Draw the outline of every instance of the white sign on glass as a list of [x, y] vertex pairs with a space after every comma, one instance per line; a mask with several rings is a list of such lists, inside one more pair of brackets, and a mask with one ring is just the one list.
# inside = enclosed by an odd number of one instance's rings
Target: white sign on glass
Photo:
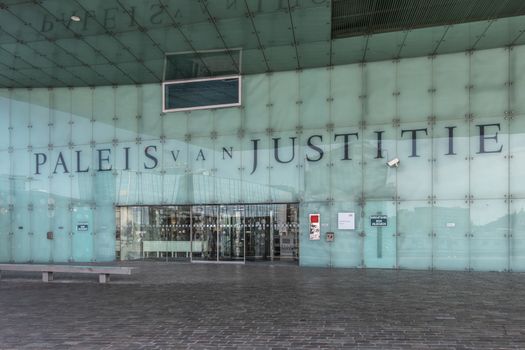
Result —
[[355, 228], [355, 213], [353, 212], [342, 212], [338, 213], [338, 229], [341, 230], [354, 230]]

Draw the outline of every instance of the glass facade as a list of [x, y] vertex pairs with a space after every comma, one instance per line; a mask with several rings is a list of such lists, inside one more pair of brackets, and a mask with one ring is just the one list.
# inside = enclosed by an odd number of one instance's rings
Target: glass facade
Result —
[[[115, 260], [117, 248], [116, 207], [213, 205], [272, 203], [299, 203], [299, 264], [315, 266], [472, 270], [525, 271], [525, 102], [525, 46], [480, 51], [242, 77], [243, 107], [163, 114], [160, 84], [86, 88], [22, 89], [0, 90], [0, 261], [28, 262], [101, 261]], [[308, 217], [313, 213], [320, 213], [321, 240], [310, 240]], [[337, 213], [355, 213], [355, 230], [339, 229]], [[386, 217], [386, 226], [373, 226], [372, 216]], [[399, 167], [387, 167], [387, 160], [399, 157]], [[336, 234], [333, 243], [325, 239], [326, 231]]]

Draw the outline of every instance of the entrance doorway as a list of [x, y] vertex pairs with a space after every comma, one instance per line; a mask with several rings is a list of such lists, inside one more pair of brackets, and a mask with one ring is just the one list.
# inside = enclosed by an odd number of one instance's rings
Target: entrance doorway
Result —
[[116, 208], [116, 219], [117, 223], [116, 238], [117, 242], [116, 247], [117, 258], [121, 260], [147, 259], [172, 260], [189, 260], [193, 262], [218, 262], [273, 261], [277, 260], [298, 261], [298, 203], [288, 204], [255, 204], [164, 206], [122, 206]]

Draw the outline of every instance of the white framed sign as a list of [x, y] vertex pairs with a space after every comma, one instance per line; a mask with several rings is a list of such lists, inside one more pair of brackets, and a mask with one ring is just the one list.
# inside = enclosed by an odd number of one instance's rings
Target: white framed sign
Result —
[[353, 212], [342, 212], [338, 213], [338, 229], [341, 230], [354, 230], [355, 228], [355, 213]]

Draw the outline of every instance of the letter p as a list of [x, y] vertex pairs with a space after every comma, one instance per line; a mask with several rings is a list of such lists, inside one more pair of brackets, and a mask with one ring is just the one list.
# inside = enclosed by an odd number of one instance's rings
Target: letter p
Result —
[[44, 165], [47, 161], [47, 158], [46, 154], [42, 153], [35, 153], [36, 168], [35, 173], [36, 174], [40, 174], [40, 166]]

